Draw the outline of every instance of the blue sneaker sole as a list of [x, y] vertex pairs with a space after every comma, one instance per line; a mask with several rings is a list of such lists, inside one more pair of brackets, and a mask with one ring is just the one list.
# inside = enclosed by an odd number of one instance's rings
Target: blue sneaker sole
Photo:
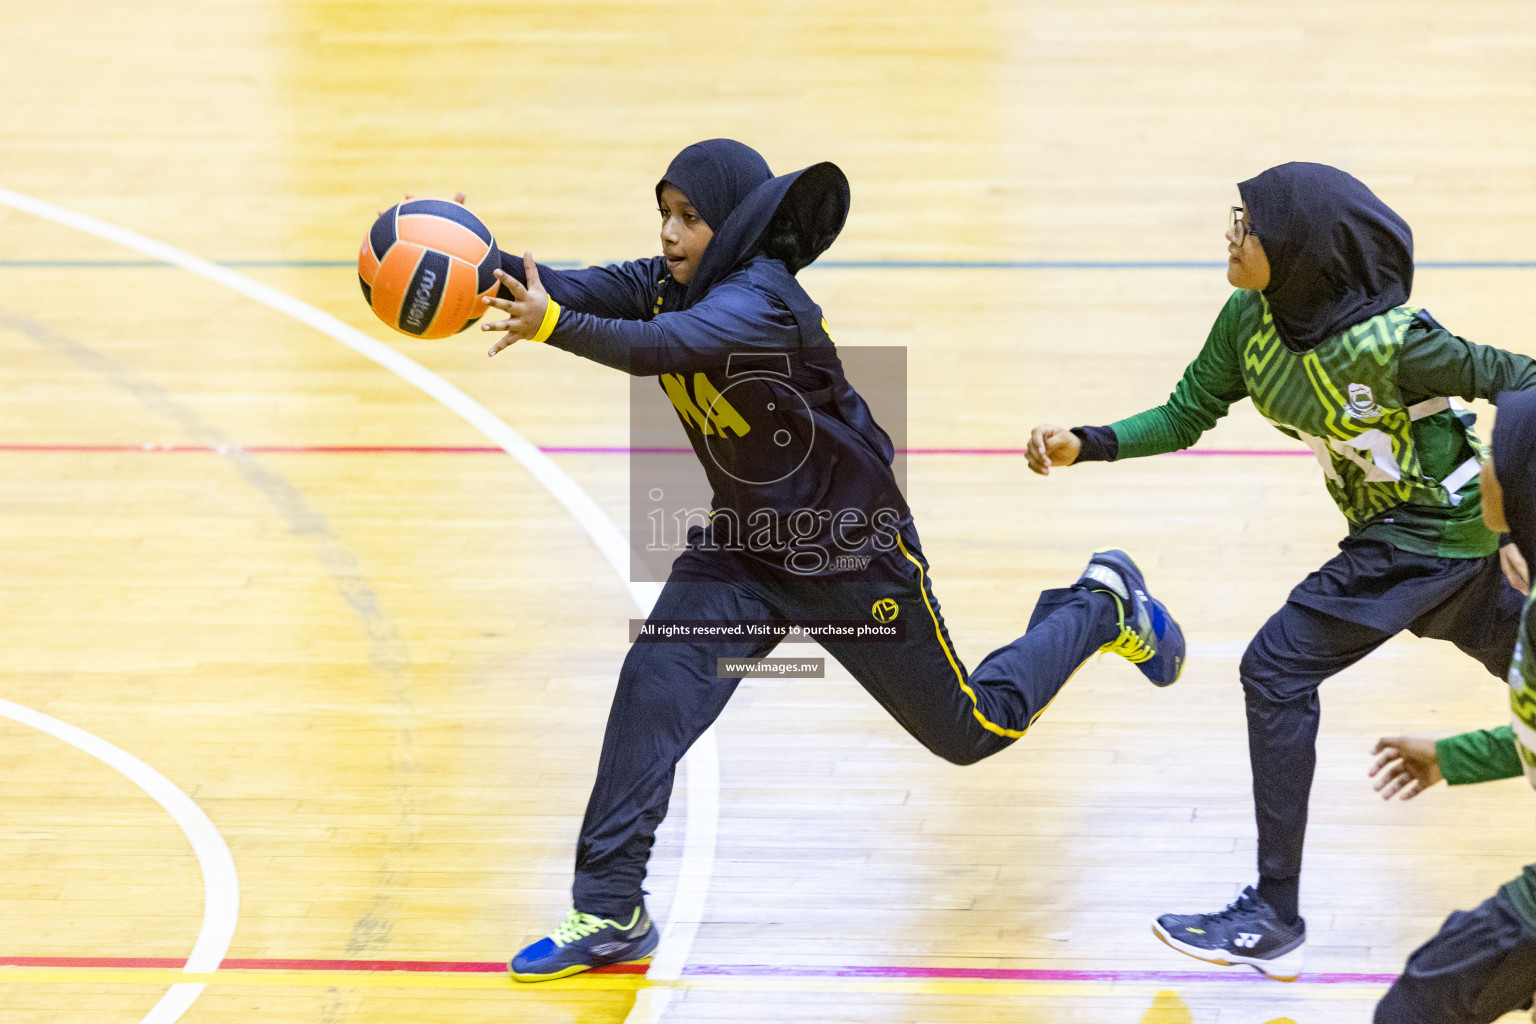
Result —
[[526, 983], [555, 980], [598, 968], [621, 965], [649, 964], [661, 938], [654, 924], [633, 946], [622, 955], [614, 958], [598, 958], [596, 963], [568, 963], [542, 971], [534, 968], [532, 964], [545, 963], [558, 959], [556, 955], [548, 955], [541, 961], [537, 960], [520, 971], [516, 965], [521, 954], [508, 962], [508, 972], [513, 980]]
[[550, 973], [536, 973], [518, 972], [509, 964], [509, 974], [513, 980], [523, 983], [533, 983], [556, 980], [602, 967], [621, 965], [649, 964], [653, 957], [649, 953], [636, 959], [616, 961], [611, 963], [592, 965], [581, 964], [568, 966]]

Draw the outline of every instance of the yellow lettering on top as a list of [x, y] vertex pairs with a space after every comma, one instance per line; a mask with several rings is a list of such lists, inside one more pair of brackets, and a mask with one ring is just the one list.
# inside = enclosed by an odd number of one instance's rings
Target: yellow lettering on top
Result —
[[[745, 435], [751, 428], [745, 420], [715, 388], [703, 372], [695, 374], [694, 394], [699, 404], [708, 410], [708, 417], [724, 436], [726, 430], [734, 431], [737, 437]], [[712, 432], [706, 425], [705, 433]]]
[[695, 373], [693, 393], [690, 397], [685, 380], [680, 374], [661, 374], [661, 382], [671, 402], [685, 421], [706, 435], [712, 435], [718, 431], [723, 437], [728, 429], [740, 438], [751, 430], [750, 425], [718, 391], [703, 372]]
[[683, 419], [706, 434], [711, 434], [714, 430], [709, 426], [705, 413], [700, 410], [689, 395], [683, 377], [677, 374], [662, 374], [660, 380], [670, 400]]

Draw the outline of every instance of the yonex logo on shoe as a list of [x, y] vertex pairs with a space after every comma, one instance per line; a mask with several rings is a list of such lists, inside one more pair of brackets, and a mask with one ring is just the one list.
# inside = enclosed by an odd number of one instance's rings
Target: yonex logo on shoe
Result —
[[591, 947], [590, 952], [592, 955], [601, 957], [613, 954], [621, 950], [625, 947], [626, 943], [619, 941], [603, 943]]
[[1254, 948], [1262, 937], [1260, 934], [1246, 933], [1238, 933], [1234, 940], [1234, 945], [1243, 948]]

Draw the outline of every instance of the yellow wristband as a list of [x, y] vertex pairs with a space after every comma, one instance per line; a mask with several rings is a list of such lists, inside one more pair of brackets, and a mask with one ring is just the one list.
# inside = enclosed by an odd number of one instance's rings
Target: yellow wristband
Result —
[[561, 312], [561, 307], [551, 297], [548, 302], [545, 315], [537, 332], [530, 340], [534, 342], [545, 342], [550, 336], [555, 328]]

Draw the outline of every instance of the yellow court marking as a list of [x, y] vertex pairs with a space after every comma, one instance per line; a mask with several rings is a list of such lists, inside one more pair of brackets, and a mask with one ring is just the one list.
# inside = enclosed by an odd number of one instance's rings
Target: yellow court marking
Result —
[[[169, 969], [107, 968], [0, 968], [0, 984], [85, 984], [161, 986], [184, 983], [237, 987], [250, 986], [496, 990], [529, 994], [561, 990], [634, 991], [649, 987], [707, 992], [784, 992], [891, 995], [1072, 996], [1078, 998], [1144, 996], [1166, 999], [1170, 993], [1166, 984], [978, 981], [804, 977], [703, 976], [656, 982], [642, 976], [589, 974], [531, 985], [516, 983], [503, 974], [389, 971], [257, 970], [232, 969], [198, 975]], [[1383, 986], [1367, 984], [1309, 984], [1302, 982], [1285, 985], [1283, 992], [1287, 997], [1333, 1000], [1377, 1000], [1386, 991]], [[1273, 986], [1232, 986], [1219, 982], [1220, 992], [1241, 998], [1283, 993]]]

